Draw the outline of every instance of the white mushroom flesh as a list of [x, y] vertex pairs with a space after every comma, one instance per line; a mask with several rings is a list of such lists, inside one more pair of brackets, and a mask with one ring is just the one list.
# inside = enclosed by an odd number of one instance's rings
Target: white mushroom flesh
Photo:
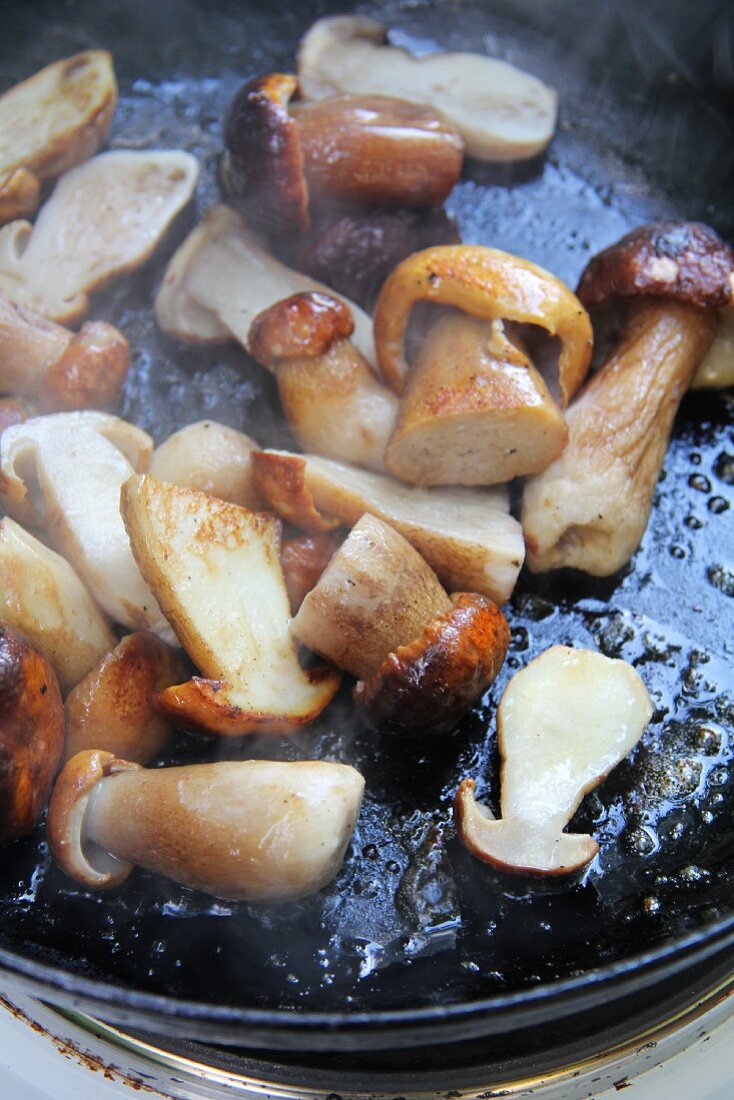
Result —
[[206, 492], [220, 499], [255, 509], [260, 503], [251, 478], [251, 454], [260, 447], [252, 438], [223, 424], [209, 420], [203, 420], [188, 425], [174, 433], [154, 450], [148, 469], [150, 476], [182, 487]]

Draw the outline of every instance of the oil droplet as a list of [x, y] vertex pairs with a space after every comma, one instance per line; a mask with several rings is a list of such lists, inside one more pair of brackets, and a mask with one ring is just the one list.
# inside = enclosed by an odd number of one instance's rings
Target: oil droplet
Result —
[[643, 910], [646, 914], [653, 915], [659, 912], [661, 907], [659, 899], [653, 896], [648, 896], [643, 899]]
[[705, 493], [709, 493], [712, 487], [709, 479], [704, 474], [692, 474], [688, 479], [688, 483], [690, 487], [697, 491]]
[[729, 504], [727, 500], [720, 496], [713, 496], [708, 502], [708, 510], [712, 513], [716, 515], [722, 514], [729, 509]]
[[730, 570], [721, 565], [711, 566], [707, 571], [707, 577], [711, 585], [726, 595], [730, 597], [734, 597], [734, 573]]
[[670, 556], [677, 560], [682, 560], [688, 555], [685, 548], [678, 544], [674, 544], [670, 546], [669, 551]]
[[727, 484], [734, 485], [734, 456], [723, 451], [717, 458], [714, 465], [714, 472], [718, 478]]
[[703, 526], [703, 521], [696, 516], [691, 514], [685, 517], [683, 523], [684, 521], [685, 526], [692, 530], [700, 530]]
[[691, 464], [696, 466], [700, 466], [702, 461], [702, 455], [698, 452], [692, 452], [689, 457]]

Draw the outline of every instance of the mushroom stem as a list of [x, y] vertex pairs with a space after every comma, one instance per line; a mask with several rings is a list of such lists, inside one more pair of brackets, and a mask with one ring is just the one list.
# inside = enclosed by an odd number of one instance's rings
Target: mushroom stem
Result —
[[693, 304], [652, 298], [641, 301], [633, 312], [620, 343], [567, 412], [570, 440], [559, 460], [526, 484], [521, 515], [530, 569], [539, 572], [568, 565], [601, 577], [615, 573], [632, 556], [644, 533], [677, 408], [712, 339], [715, 326], [715, 316]]

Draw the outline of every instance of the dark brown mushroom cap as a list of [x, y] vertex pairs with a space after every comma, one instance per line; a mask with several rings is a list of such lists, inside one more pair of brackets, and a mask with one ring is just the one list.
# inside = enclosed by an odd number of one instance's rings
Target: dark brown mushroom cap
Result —
[[503, 614], [490, 599], [474, 593], [459, 593], [452, 596], [454, 607], [432, 620], [416, 640], [388, 655], [375, 675], [367, 681], [359, 681], [354, 690], [354, 701], [366, 709], [373, 722], [399, 732], [438, 733], [450, 730], [496, 678], [504, 662], [510, 639], [509, 627]]
[[323, 356], [337, 339], [348, 338], [355, 331], [351, 312], [344, 302], [319, 292], [308, 292], [292, 295], [260, 313], [252, 322], [248, 336], [248, 344], [251, 355], [260, 363], [272, 369], [283, 361], [304, 358], [317, 358]]
[[304, 163], [296, 123], [289, 115], [288, 105], [298, 86], [296, 76], [276, 73], [252, 79], [240, 88], [227, 112], [224, 129], [225, 149], [222, 165], [222, 183], [230, 197], [239, 202], [247, 219], [259, 229], [284, 236], [306, 232], [310, 226], [308, 189], [304, 172]]
[[722, 308], [734, 300], [734, 250], [709, 226], [699, 222], [661, 221], [639, 227], [593, 258], [587, 265], [579, 281], [577, 295], [585, 307], [601, 305], [613, 297], [654, 296], [688, 302], [703, 308]]

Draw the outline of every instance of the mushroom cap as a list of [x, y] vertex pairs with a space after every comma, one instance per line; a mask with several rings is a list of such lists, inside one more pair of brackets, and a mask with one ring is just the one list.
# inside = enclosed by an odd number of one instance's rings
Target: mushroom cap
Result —
[[319, 292], [296, 293], [257, 315], [250, 328], [248, 344], [252, 356], [267, 368], [274, 369], [282, 362], [290, 359], [323, 357], [337, 339], [346, 339], [352, 335], [354, 327], [351, 311], [343, 301]]
[[365, 707], [374, 722], [395, 730], [422, 733], [439, 733], [451, 729], [494, 680], [502, 667], [509, 644], [510, 632], [505, 617], [492, 601], [475, 593], [459, 593], [452, 596], [454, 607], [431, 620], [417, 639], [389, 654], [375, 674], [367, 681], [358, 682], [354, 690], [355, 702]]
[[591, 259], [582, 273], [576, 292], [585, 307], [596, 306], [618, 297], [649, 296], [679, 300], [708, 309], [726, 306], [734, 301], [734, 250], [710, 227], [703, 223], [670, 220], [650, 223], [637, 228]]

